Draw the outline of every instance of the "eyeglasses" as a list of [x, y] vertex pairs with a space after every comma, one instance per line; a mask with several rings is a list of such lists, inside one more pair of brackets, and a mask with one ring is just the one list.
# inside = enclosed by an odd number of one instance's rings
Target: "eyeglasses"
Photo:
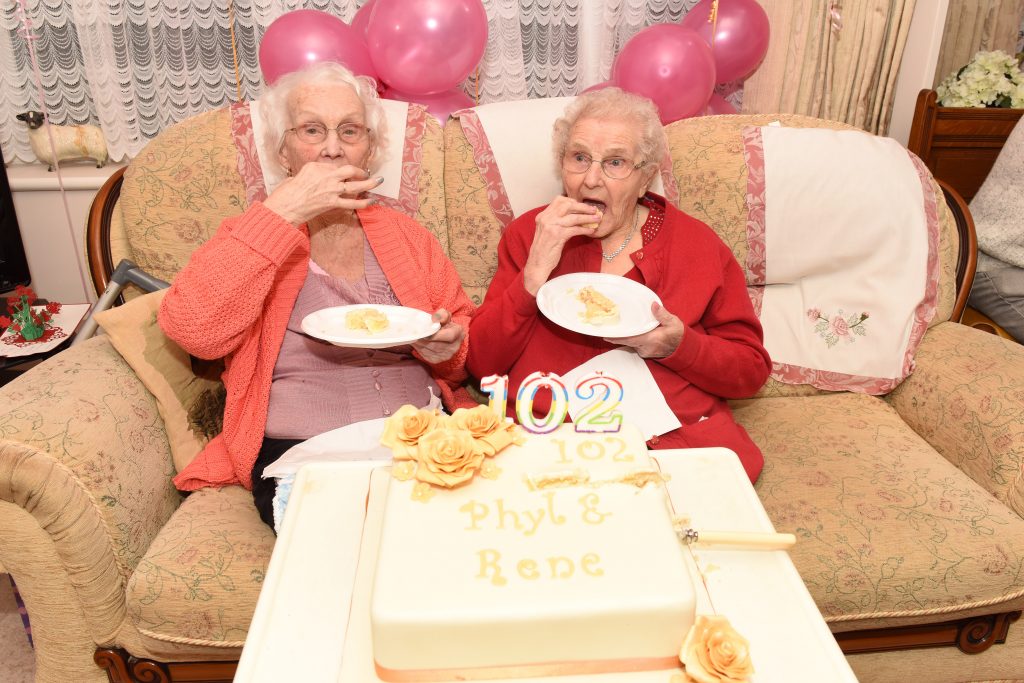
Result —
[[343, 144], [356, 144], [364, 141], [370, 132], [370, 129], [363, 125], [352, 123], [342, 123], [337, 128], [329, 129], [321, 123], [312, 122], [303, 124], [286, 130], [286, 132], [294, 133], [300, 142], [307, 144], [318, 144], [326, 140], [329, 130], [334, 130]]
[[562, 169], [569, 173], [576, 174], [586, 173], [594, 162], [599, 163], [605, 176], [611, 179], [624, 179], [628, 177], [636, 170], [644, 166], [648, 162], [642, 162], [635, 164], [629, 159], [618, 157], [610, 157], [603, 159], [594, 159], [589, 155], [581, 152], [565, 153], [562, 160]]

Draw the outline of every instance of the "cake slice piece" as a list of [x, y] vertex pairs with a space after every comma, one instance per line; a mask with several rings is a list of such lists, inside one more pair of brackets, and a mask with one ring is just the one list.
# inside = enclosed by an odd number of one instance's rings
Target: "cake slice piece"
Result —
[[585, 308], [580, 314], [581, 319], [588, 323], [597, 325], [618, 323], [620, 319], [618, 307], [612, 300], [591, 286], [584, 286], [577, 294], [577, 299], [583, 303]]
[[346, 327], [351, 330], [367, 331], [371, 335], [378, 333], [388, 328], [390, 323], [386, 315], [374, 308], [362, 308], [346, 312]]

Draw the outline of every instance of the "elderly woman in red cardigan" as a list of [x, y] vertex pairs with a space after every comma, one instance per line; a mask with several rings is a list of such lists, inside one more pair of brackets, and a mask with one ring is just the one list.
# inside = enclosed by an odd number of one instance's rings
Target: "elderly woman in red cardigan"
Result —
[[[744, 275], [730, 250], [708, 226], [676, 209], [663, 198], [648, 191], [667, 149], [657, 111], [650, 101], [613, 87], [579, 96], [554, 125], [554, 156], [561, 173], [564, 194], [516, 219], [506, 228], [499, 245], [499, 264], [484, 301], [471, 322], [472, 343], [467, 364], [474, 376], [509, 375], [508, 395], [516, 395], [523, 379], [536, 370], [561, 374], [617, 346], [631, 347], [644, 360], [666, 401], [682, 426], [647, 442], [651, 448], [727, 447], [735, 451], [752, 482], [759, 475], [764, 457], [742, 427], [734, 421], [725, 399], [749, 397], [766, 381], [771, 360], [762, 343], [762, 330], [746, 291]], [[652, 304], [652, 313], [659, 326], [643, 335], [609, 340], [566, 330], [541, 315], [535, 295], [551, 277], [583, 272], [615, 274], [637, 281], [657, 293], [664, 305]], [[541, 416], [548, 412], [551, 392], [541, 391], [534, 397], [534, 410]]]
[[[426, 407], [434, 393], [452, 409], [455, 389], [465, 377], [468, 320], [473, 306], [463, 292], [457, 274], [434, 237], [411, 218], [375, 204], [366, 194], [384, 180], [372, 174], [386, 136], [384, 113], [374, 89], [338, 64], [322, 64], [282, 77], [261, 99], [269, 140], [287, 177], [266, 199], [223, 223], [215, 235], [195, 252], [164, 298], [158, 318], [165, 333], [195, 357], [226, 360], [223, 379], [227, 393], [223, 430], [174, 480], [181, 490], [238, 484], [251, 488], [262, 519], [273, 527], [272, 506], [276, 480], [262, 478], [263, 469], [296, 443], [326, 431], [360, 421], [388, 416], [404, 404]], [[299, 326], [306, 315], [322, 308], [359, 303], [401, 305], [429, 311], [441, 326], [434, 335], [408, 345], [376, 350], [336, 347], [305, 336]]]

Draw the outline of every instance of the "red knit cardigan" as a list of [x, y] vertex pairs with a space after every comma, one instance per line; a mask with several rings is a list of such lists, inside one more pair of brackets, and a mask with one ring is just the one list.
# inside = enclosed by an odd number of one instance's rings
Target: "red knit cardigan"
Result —
[[[181, 491], [238, 484], [251, 489], [251, 471], [262, 442], [267, 417], [272, 375], [293, 306], [306, 276], [310, 252], [307, 226], [295, 227], [259, 202], [239, 216], [226, 219], [213, 237], [196, 251], [176, 278], [161, 305], [157, 318], [164, 332], [190, 354], [203, 359], [225, 358], [225, 370], [222, 377], [227, 393], [222, 430], [173, 481]], [[468, 346], [468, 323], [474, 307], [464, 294], [457, 273], [432, 234], [409, 217], [390, 209], [377, 206], [357, 212], [365, 235], [401, 305], [431, 312], [443, 306], [467, 332], [459, 351], [448, 362], [427, 365], [441, 390], [444, 403], [450, 407], [474, 404], [465, 391], [455, 392], [466, 375], [464, 367]]]

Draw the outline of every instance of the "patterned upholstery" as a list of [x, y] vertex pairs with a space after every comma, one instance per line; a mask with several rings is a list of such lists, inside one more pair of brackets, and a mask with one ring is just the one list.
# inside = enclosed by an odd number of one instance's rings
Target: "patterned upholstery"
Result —
[[1024, 608], [1024, 589], [1017, 571], [1024, 559], [1024, 521], [945, 459], [911, 429], [884, 400], [860, 394], [843, 393], [808, 397], [782, 397], [739, 402], [734, 414], [764, 451], [766, 466], [755, 488], [777, 530], [797, 534], [799, 543], [789, 552], [825, 619], [838, 631], [938, 621], [937, 616], [999, 612]]
[[203, 489], [188, 496], [155, 538], [128, 582], [127, 597], [130, 620], [146, 638], [180, 644], [230, 648], [240, 648], [244, 642], [275, 541], [274, 533], [259, 518], [250, 492], [237, 485], [218, 489]]

